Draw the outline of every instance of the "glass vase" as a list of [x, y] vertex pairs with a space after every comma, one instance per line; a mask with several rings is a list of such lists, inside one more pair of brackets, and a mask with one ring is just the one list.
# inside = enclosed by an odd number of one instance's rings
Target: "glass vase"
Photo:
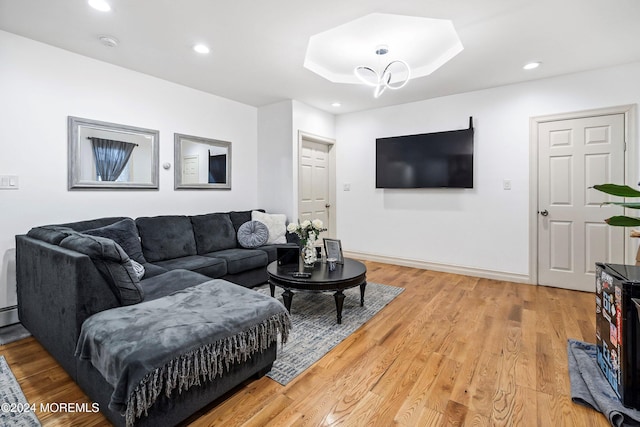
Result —
[[301, 250], [301, 256], [305, 267], [313, 267], [317, 259], [317, 252], [315, 248], [314, 241], [311, 239], [307, 239], [301, 243], [303, 243]]

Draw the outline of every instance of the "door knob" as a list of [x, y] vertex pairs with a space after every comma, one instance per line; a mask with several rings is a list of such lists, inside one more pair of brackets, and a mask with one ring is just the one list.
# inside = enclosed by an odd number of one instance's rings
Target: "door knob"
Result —
[[544, 209], [546, 210], [544, 210], [538, 213], [542, 214], [541, 215], [546, 217], [546, 215], [547, 217], [549, 213], [548, 210]]
[[327, 203], [326, 205], [325, 203], [325, 208], [330, 208], [331, 206], [331, 204]]

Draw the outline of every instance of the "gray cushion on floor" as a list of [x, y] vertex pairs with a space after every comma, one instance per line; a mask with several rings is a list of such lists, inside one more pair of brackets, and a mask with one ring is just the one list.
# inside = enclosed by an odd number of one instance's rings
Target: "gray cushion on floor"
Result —
[[183, 269], [194, 271], [212, 278], [218, 278], [227, 274], [227, 266], [224, 260], [220, 258], [213, 258], [205, 256], [195, 255], [162, 261], [155, 263], [157, 265], [168, 270]]
[[227, 265], [227, 272], [230, 274], [235, 274], [247, 271], [253, 269], [266, 266], [267, 264], [268, 258], [265, 252], [257, 249], [229, 249], [206, 254], [207, 257], [212, 257], [224, 259]]
[[136, 223], [141, 240], [144, 257], [149, 262], [154, 263], [158, 261], [168, 260], [191, 255], [196, 255], [196, 244], [190, 219], [186, 216], [157, 216], [155, 217], [141, 217], [136, 219]]

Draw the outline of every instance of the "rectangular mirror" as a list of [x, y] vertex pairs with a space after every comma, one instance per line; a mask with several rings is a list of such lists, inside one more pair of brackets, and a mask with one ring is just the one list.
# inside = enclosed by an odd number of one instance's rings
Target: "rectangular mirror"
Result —
[[231, 189], [231, 142], [192, 136], [176, 133], [174, 139], [174, 149], [175, 163], [174, 167], [175, 179], [175, 189]]
[[68, 189], [158, 189], [158, 175], [159, 131], [69, 116], [68, 122]]

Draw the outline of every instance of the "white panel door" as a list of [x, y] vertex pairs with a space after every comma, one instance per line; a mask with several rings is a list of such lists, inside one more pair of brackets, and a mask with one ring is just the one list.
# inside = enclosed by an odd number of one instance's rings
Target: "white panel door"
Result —
[[182, 184], [196, 184], [200, 182], [199, 177], [199, 156], [195, 155], [191, 156], [184, 156], [182, 162]]
[[[310, 141], [302, 139], [299, 167], [299, 221], [318, 219], [323, 221], [325, 228], [329, 228], [330, 224], [330, 210], [331, 208], [329, 186], [329, 175], [330, 171], [329, 164], [329, 145]], [[331, 229], [320, 236], [322, 237], [330, 235]]]
[[608, 226], [603, 219], [622, 213], [622, 208], [611, 206], [601, 206], [602, 202], [610, 200], [609, 196], [590, 188], [595, 184], [610, 183], [621, 184], [625, 182], [624, 159], [624, 114], [608, 115], [538, 123], [539, 170], [538, 195], [538, 283], [544, 285], [593, 292], [595, 288], [595, 262], [624, 263], [624, 228]]

